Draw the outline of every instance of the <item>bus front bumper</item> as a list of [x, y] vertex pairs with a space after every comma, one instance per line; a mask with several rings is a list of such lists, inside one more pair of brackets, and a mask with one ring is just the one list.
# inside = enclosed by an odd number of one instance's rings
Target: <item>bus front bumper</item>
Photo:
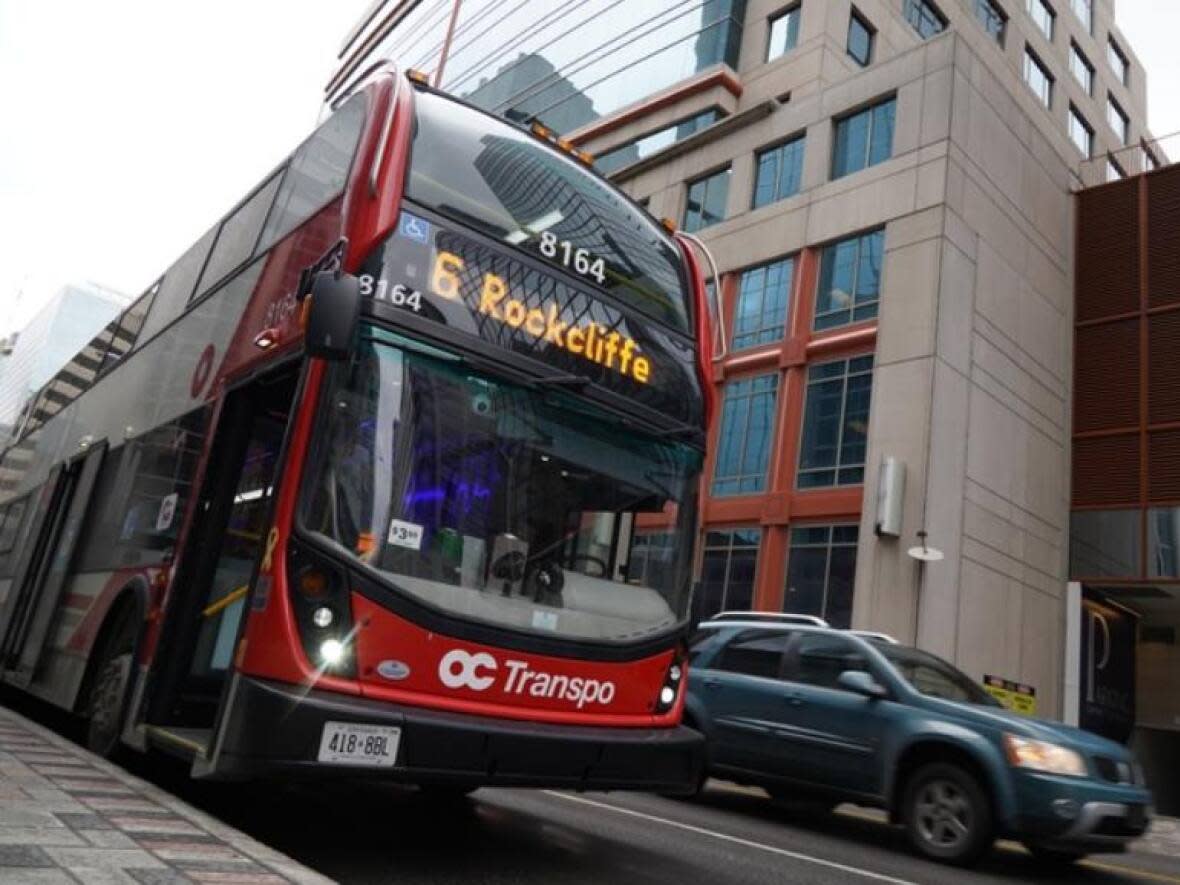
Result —
[[[637, 728], [570, 726], [467, 715], [398, 705], [241, 676], [237, 678], [232, 705], [204, 776], [221, 780], [273, 777], [382, 777], [407, 783], [547, 787], [586, 790], [638, 790], [685, 794], [696, 787], [703, 762], [704, 744], [701, 734], [685, 727], [643, 729]], [[326, 722], [344, 722], [400, 728], [400, 739], [395, 766], [379, 768], [333, 764], [317, 761], [322, 737]]]

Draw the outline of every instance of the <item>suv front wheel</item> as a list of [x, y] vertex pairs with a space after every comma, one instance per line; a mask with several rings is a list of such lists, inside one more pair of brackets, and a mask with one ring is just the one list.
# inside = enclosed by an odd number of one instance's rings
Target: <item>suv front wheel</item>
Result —
[[984, 790], [975, 778], [960, 766], [950, 763], [939, 762], [925, 765], [913, 774], [906, 785], [902, 809], [906, 830], [912, 844], [921, 853], [933, 859], [959, 865], [967, 865], [976, 861], [993, 843], [993, 825], [990, 804]]

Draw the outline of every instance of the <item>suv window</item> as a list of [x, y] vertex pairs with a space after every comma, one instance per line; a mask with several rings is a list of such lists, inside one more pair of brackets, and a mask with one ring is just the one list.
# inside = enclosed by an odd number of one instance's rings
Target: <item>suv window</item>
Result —
[[867, 660], [858, 648], [844, 637], [817, 633], [801, 635], [791, 649], [787, 659], [786, 678], [792, 681], [825, 688], [838, 689], [837, 681], [842, 672], [851, 670], [872, 673]]
[[776, 678], [780, 675], [783, 656], [792, 633], [788, 632], [747, 631], [740, 634], [724, 648], [715, 667], [720, 670], [770, 678]]

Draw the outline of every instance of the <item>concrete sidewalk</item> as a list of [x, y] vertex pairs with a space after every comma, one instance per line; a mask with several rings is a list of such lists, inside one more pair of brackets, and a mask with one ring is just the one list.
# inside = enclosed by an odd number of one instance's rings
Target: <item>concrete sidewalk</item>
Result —
[[219, 883], [223, 885], [284, 885], [290, 883], [317, 885], [331, 881], [98, 757], [66, 739], [9, 710], [0, 708], [0, 882], [32, 885], [66, 883], [152, 885], [180, 885], [184, 883]]

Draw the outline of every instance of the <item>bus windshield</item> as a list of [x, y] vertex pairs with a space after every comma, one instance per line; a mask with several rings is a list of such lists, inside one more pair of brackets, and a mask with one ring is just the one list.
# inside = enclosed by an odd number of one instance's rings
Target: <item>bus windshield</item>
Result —
[[431, 92], [416, 92], [416, 126], [405, 193], [411, 200], [570, 272], [610, 293], [620, 302], [684, 333], [689, 327], [679, 254], [673, 240], [645, 213], [579, 163], [502, 120]]
[[[322, 405], [324, 413], [302, 493], [302, 527], [376, 570], [391, 588], [450, 614], [522, 630], [587, 640], [628, 641], [672, 630], [687, 617], [696, 490], [702, 455], [693, 447], [646, 437], [563, 393], [525, 388], [470, 371], [460, 360], [400, 347], [376, 329], [365, 336], [352, 363], [337, 368]], [[660, 526], [658, 543], [637, 527], [643, 521]]]

